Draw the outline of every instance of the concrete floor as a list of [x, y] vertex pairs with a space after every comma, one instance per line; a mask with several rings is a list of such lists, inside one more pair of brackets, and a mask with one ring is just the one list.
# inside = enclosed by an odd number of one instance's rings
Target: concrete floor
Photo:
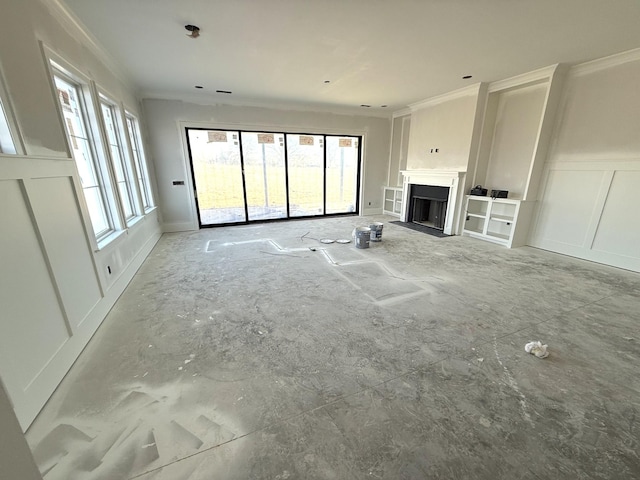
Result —
[[[29, 431], [27, 436], [46, 480], [103, 479], [178, 480], [227, 479], [640, 479], [640, 275], [530, 248], [509, 249], [466, 237], [436, 238], [389, 223], [390, 217], [344, 217], [203, 230], [197, 233], [165, 234]], [[340, 244], [323, 245], [311, 238], [350, 238], [353, 227], [373, 220], [385, 222], [382, 242], [364, 251]], [[549, 344], [550, 356], [544, 361], [524, 352], [525, 343], [537, 339]]]

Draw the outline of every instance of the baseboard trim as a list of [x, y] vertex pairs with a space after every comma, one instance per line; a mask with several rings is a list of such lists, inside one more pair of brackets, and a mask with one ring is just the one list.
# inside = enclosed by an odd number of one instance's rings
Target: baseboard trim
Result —
[[640, 258], [626, 256], [613, 253], [600, 251], [549, 240], [544, 240], [538, 241], [534, 241], [528, 244], [532, 247], [577, 258], [617, 268], [640, 273]]
[[381, 215], [384, 213], [383, 212], [382, 208], [364, 208], [362, 214], [363, 216], [376, 215]]
[[181, 232], [190, 231], [196, 231], [199, 229], [191, 222], [178, 222], [174, 223], [164, 223], [162, 226], [162, 231], [165, 233]]

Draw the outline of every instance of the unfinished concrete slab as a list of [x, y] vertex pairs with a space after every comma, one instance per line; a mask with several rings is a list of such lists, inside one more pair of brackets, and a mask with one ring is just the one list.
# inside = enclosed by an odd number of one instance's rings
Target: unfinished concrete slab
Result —
[[[350, 238], [353, 227], [371, 222], [372, 218], [346, 217], [210, 229], [192, 233], [165, 234], [26, 435], [46, 480], [95, 479], [191, 480], [208, 479], [422, 479], [426, 478], [509, 479], [631, 479], [640, 477], [640, 439], [638, 432], [640, 385], [636, 371], [640, 354], [640, 275], [525, 247], [511, 250], [466, 237], [436, 238], [388, 223], [390, 217], [372, 217], [385, 223], [383, 241], [361, 251], [352, 244], [321, 244], [317, 238]], [[550, 356], [542, 360], [526, 353], [523, 346], [534, 339], [549, 344]]]

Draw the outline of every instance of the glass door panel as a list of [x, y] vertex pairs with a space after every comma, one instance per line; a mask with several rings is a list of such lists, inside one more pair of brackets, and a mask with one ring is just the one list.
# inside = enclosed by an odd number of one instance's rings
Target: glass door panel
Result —
[[249, 132], [242, 132], [241, 139], [245, 179], [247, 206], [249, 221], [282, 218], [287, 218], [286, 174], [285, 161], [284, 134]]
[[322, 135], [309, 135], [287, 134], [287, 148], [289, 191], [289, 203], [290, 217], [323, 215], [324, 211], [324, 148]]
[[358, 189], [358, 161], [359, 157], [358, 146], [358, 137], [348, 137], [326, 136], [326, 213], [331, 214], [356, 212]]
[[209, 225], [246, 222], [245, 203], [238, 132], [207, 130], [187, 129], [189, 147], [196, 191], [200, 225]]

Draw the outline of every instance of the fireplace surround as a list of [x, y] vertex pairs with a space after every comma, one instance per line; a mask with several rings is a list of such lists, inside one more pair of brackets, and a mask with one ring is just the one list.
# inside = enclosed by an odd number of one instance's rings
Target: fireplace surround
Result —
[[424, 169], [426, 170], [406, 170], [401, 172], [403, 176], [403, 197], [401, 217], [402, 221], [422, 224], [441, 230], [448, 235], [460, 234], [460, 214], [463, 195], [465, 172], [459, 171]]

